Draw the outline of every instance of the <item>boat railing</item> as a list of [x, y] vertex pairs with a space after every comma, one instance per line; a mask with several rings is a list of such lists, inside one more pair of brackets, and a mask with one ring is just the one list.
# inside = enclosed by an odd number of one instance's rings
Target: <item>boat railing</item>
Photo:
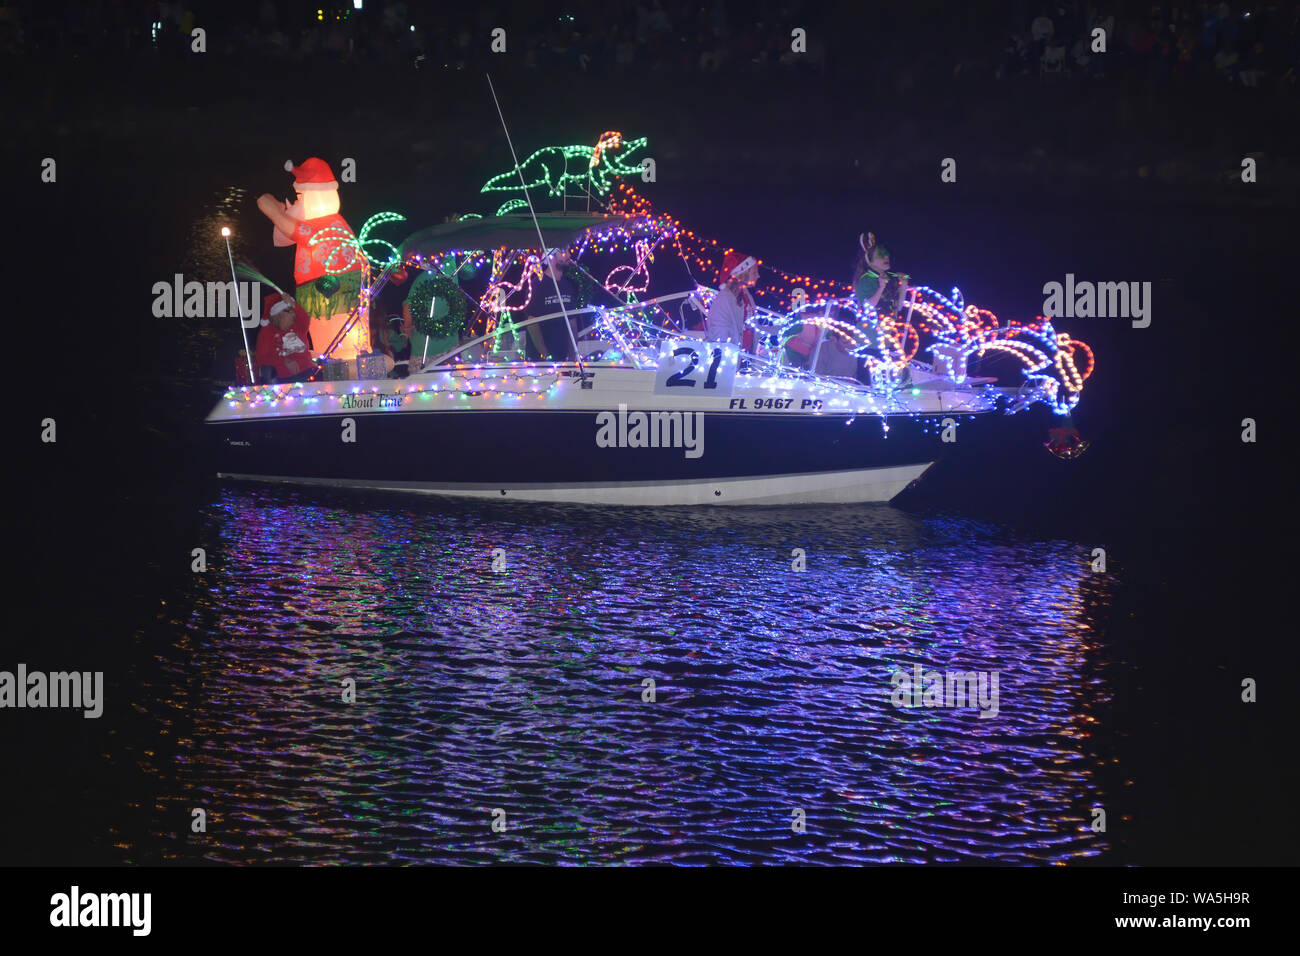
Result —
[[[557, 318], [589, 315], [604, 316], [654, 307], [662, 303], [690, 297], [694, 292], [683, 292], [665, 295], [624, 306], [605, 307], [599, 306], [589, 306], [534, 316], [514, 323], [510, 330], [504, 331], [499, 328], [460, 344], [454, 348], [436, 356], [424, 363], [424, 369], [444, 367], [457, 356], [512, 332], [516, 334], [530, 326]], [[637, 354], [636, 344], [627, 340], [619, 330], [602, 321], [597, 321], [581, 328], [574, 334], [577, 339], [595, 332], [609, 331], [626, 351], [627, 357], [639, 369], [646, 360], [645, 356]], [[654, 334], [659, 338], [683, 334], [676, 330], [633, 320], [620, 315], [620, 322], [628, 322]], [[650, 364], [655, 364], [652, 357]]]
[[[580, 341], [590, 341], [587, 336], [606, 332], [619, 347], [621, 355], [639, 369], [655, 367], [658, 361], [658, 344], [666, 339], [703, 337], [704, 333], [660, 326], [637, 318], [635, 314], [695, 295], [696, 291], [669, 294], [621, 306], [591, 306], [534, 316], [515, 323], [507, 333], [499, 328], [465, 342], [425, 362], [421, 370], [412, 374], [423, 374], [446, 369], [461, 355], [512, 332], [516, 335], [533, 325], [565, 316], [593, 316], [596, 320], [580, 328], [574, 335]], [[879, 391], [864, 383], [820, 374], [784, 363], [779, 350], [769, 354], [739, 350], [738, 363], [747, 373], [782, 380], [797, 380], [849, 391]], [[763, 309], [759, 309], [771, 326], [778, 327], [788, 322], [788, 317]], [[496, 363], [480, 361], [475, 365], [491, 365]]]
[[[738, 365], [749, 373], [782, 380], [796, 380], [823, 385], [832, 384], [839, 388], [854, 391], [872, 391], [871, 387], [861, 382], [816, 373], [800, 367], [789, 365], [782, 361], [782, 348], [784, 343], [779, 343], [773, 352], [762, 353], [740, 350], [738, 354]], [[629, 316], [619, 316], [620, 323], [631, 325], [658, 339], [670, 337], [703, 337], [703, 333], [696, 334], [658, 327]], [[778, 328], [789, 323], [789, 317], [759, 307], [757, 311], [767, 319], [770, 326]], [[627, 307], [628, 311], [640, 309], [649, 303], [639, 303]], [[695, 293], [678, 293], [663, 299], [686, 297]], [[607, 309], [605, 314], [626, 310]]]
[[[421, 372], [442, 368], [452, 364], [452, 360], [463, 353], [468, 352], [486, 343], [499, 340], [501, 336], [513, 333], [517, 335], [523, 330], [533, 325], [565, 316], [564, 312], [556, 312], [531, 317], [514, 323], [511, 329], [503, 331], [499, 328], [465, 342], [425, 362]], [[567, 315], [571, 317], [594, 312], [592, 307], [568, 310]]]

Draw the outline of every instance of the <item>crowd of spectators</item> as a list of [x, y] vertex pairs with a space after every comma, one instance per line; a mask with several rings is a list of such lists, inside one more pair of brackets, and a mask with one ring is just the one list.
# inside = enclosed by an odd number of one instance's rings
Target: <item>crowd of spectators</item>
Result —
[[[465, 70], [493, 63], [500, 69], [573, 69], [595, 73], [805, 72], [845, 79], [873, 71], [904, 90], [912, 77], [1011, 79], [1147, 74], [1157, 80], [1213, 76], [1244, 87], [1295, 86], [1300, 50], [1300, 5], [1272, 0], [1256, 7], [1209, 1], [1172, 6], [1122, 0], [1012, 0], [1013, 15], [929, 0], [890, 5], [816, 3], [803, 0], [569, 0], [560, 4], [520, 0], [452, 6], [364, 0], [359, 11], [350, 0], [256, 0], [242, 7], [210, 0], [17, 0], [0, 5], [0, 47], [11, 53], [104, 51], [190, 57], [192, 29], [206, 29], [206, 52], [240, 56], [273, 56], [289, 60], [392, 63], [433, 70]], [[494, 29], [505, 29], [506, 58], [495, 57], [492, 47]], [[805, 31], [801, 50], [794, 49], [796, 28]], [[1101, 53], [1096, 30], [1106, 39]]]
[[[434, 69], [465, 69], [491, 58], [492, 30], [505, 29], [507, 49], [528, 69], [559, 65], [594, 71], [612, 69], [692, 72], [782, 64], [793, 68], [824, 65], [824, 39], [812, 26], [819, 16], [805, 9], [805, 0], [757, 0], [744, 6], [727, 0], [636, 0], [576, 0], [565, 4], [505, 3], [451, 7], [365, 0], [362, 11], [341, 0], [262, 0], [248, 5], [246, 14], [205, 0], [120, 0], [104, 5], [85, 0], [69, 0], [65, 4], [22, 2], [0, 5], [0, 47], [14, 53], [29, 50], [77, 52], [97, 48], [119, 51], [153, 50], [161, 54], [186, 55], [194, 27], [207, 29], [207, 52], [278, 55], [300, 60], [396, 61]], [[794, 52], [789, 23], [810, 31], [806, 51]]]
[[1159, 80], [1212, 76], [1247, 87], [1275, 84], [1294, 86], [1300, 49], [1300, 7], [1273, 5], [1239, 6], [1220, 1], [1176, 6], [1157, 5], [1121, 13], [1078, 0], [1059, 0], [1041, 7], [1034, 16], [1014, 22], [1003, 46], [1003, 57], [996, 72], [999, 78], [1033, 75], [1046, 76], [1101, 77], [1117, 62], [1130, 71], [1146, 72]]

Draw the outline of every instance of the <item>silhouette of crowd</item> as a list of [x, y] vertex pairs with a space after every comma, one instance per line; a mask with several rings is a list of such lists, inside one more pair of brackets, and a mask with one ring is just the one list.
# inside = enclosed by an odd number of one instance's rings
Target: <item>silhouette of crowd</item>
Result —
[[[1275, 4], [1246, 6], [1209, 2], [1173, 6], [1155, 5], [1117, 15], [1106, 8], [1073, 0], [1062, 0], [1041, 7], [1033, 17], [1014, 19], [1005, 41], [997, 77], [1062, 75], [1077, 77], [1102, 77], [1117, 63], [1130, 72], [1144, 73], [1158, 81], [1211, 76], [1246, 87], [1295, 84], [1297, 60], [1300, 55], [1300, 7]], [[1105, 37], [1105, 53], [1100, 51], [1099, 37]]]
[[[1012, 15], [930, 0], [891, 5], [809, 3], [799, 0], [575, 0], [560, 5], [521, 1], [453, 6], [363, 1], [360, 11], [348, 0], [263, 0], [242, 6], [207, 0], [63, 0], [19, 0], [0, 7], [0, 47], [9, 53], [78, 53], [92, 50], [180, 58], [191, 55], [191, 30], [206, 30], [206, 52], [237, 56], [272, 56], [288, 60], [392, 63], [433, 70], [465, 70], [495, 63], [498, 69], [570, 69], [599, 74], [647, 72], [661, 75], [784, 70], [847, 78], [873, 72], [901, 88], [934, 77], [999, 79], [1146, 75], [1159, 82], [1210, 76], [1245, 87], [1294, 87], [1300, 55], [1300, 5], [1275, 3], [1252, 6], [1207, 2], [1176, 5], [1080, 0], [1011, 3]], [[492, 33], [503, 28], [509, 58], [493, 58]], [[801, 49], [795, 50], [795, 29], [805, 31]], [[1096, 30], [1105, 36], [1105, 52], [1100, 52]]]
[[822, 62], [823, 39], [813, 34], [805, 56], [792, 51], [789, 23], [810, 28], [817, 16], [804, 10], [804, 0], [760, 0], [745, 7], [725, 0], [632, 2], [580, 0], [561, 5], [514, 2], [450, 7], [365, 0], [360, 11], [338, 0], [263, 0], [238, 10], [211, 0], [120, 0], [106, 5], [82, 0], [20, 2], [0, 7], [0, 44], [7, 52], [108, 50], [186, 56], [194, 27], [207, 31], [207, 53], [280, 55], [299, 60], [315, 59], [405, 61], [432, 68], [463, 69], [489, 60], [492, 30], [506, 29], [508, 51], [520, 53], [527, 69], [563, 65], [583, 69], [716, 70], [778, 63], [791, 67]]

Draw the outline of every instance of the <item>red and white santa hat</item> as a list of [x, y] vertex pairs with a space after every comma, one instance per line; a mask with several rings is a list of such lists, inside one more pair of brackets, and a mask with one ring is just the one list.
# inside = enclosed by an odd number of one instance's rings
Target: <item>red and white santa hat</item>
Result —
[[271, 318], [294, 307], [294, 303], [291, 298], [278, 292], [272, 292], [265, 298], [263, 316], [261, 320], [261, 326], [269, 325]]
[[721, 278], [723, 282], [741, 275], [757, 265], [757, 260], [751, 256], [744, 256], [733, 250], [729, 250], [725, 254], [721, 272]]
[[291, 160], [286, 160], [284, 167], [286, 171], [293, 173], [295, 178], [294, 185], [295, 189], [300, 191], [311, 190], [337, 189], [338, 185], [328, 164], [315, 156], [304, 161], [301, 165], [295, 166]]

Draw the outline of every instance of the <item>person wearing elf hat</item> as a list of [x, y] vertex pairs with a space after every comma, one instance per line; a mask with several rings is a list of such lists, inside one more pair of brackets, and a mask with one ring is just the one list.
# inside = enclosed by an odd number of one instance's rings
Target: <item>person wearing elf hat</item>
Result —
[[[909, 276], [889, 271], [892, 261], [888, 249], [878, 242], [873, 232], [859, 235], [859, 253], [854, 272], [854, 297], [860, 305], [869, 305], [880, 315], [895, 315], [906, 298]], [[880, 347], [879, 332], [875, 323], [865, 329], [871, 341], [872, 347]]]
[[[296, 284], [295, 296], [311, 317], [313, 336], [322, 348], [332, 342], [358, 301], [364, 281], [365, 260], [347, 223], [339, 214], [338, 184], [324, 160], [312, 156], [296, 167], [288, 160], [284, 168], [294, 175], [295, 202], [291, 205], [265, 193], [256, 200], [258, 207], [274, 225], [273, 240], [277, 246], [296, 245], [294, 276]], [[357, 322], [333, 353], [333, 358], [350, 359], [367, 350], [365, 323]]]
[[755, 304], [749, 290], [758, 280], [757, 261], [751, 256], [743, 256], [733, 251], [728, 251], [725, 256], [719, 278], [720, 288], [710, 304], [706, 320], [706, 334], [710, 341], [729, 341], [744, 346], [748, 319], [755, 309]]
[[304, 309], [290, 297], [273, 292], [267, 297], [256, 347], [256, 361], [259, 371], [259, 380], [266, 383], [307, 381], [316, 373], [311, 350], [310, 318]]

